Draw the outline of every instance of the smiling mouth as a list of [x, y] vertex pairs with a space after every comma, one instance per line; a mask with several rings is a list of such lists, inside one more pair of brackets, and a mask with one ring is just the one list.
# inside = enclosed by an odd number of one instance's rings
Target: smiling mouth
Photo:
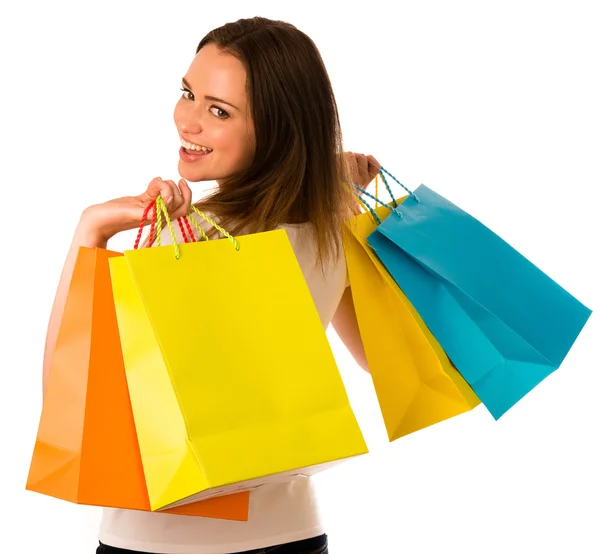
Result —
[[203, 151], [189, 150], [182, 146], [180, 148], [179, 155], [180, 159], [185, 163], [192, 163], [196, 162], [205, 157], [206, 157], [212, 153], [212, 150], [208, 151]]
[[181, 145], [186, 151], [186, 152], [191, 154], [195, 152], [203, 152], [208, 153], [213, 152], [211, 148], [205, 146], [193, 144], [181, 139]]
[[205, 156], [211, 153], [212, 151], [213, 150], [207, 151], [189, 150], [183, 146], [183, 151], [184, 149], [185, 153], [191, 156]]

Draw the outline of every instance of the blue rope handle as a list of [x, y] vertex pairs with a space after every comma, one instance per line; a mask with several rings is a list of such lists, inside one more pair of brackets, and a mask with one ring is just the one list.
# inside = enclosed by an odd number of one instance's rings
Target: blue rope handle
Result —
[[[355, 193], [356, 196], [360, 196], [361, 200], [365, 201], [362, 197], [363, 194], [376, 201], [380, 203], [384, 207], [391, 211], [395, 210], [392, 208], [380, 199], [357, 185], [353, 184], [352, 186], [358, 191], [360, 191], [360, 195]], [[397, 203], [394, 204], [397, 206]]]
[[[352, 194], [354, 194], [360, 203], [365, 209], [369, 211], [371, 215], [376, 222], [376, 223], [381, 224], [382, 222], [380, 218], [373, 208], [366, 202], [361, 194], [357, 194], [351, 190]], [[362, 193], [366, 192], [361, 188], [353, 184], [353, 186]], [[391, 209], [388, 205], [382, 204], [384, 206], [389, 209]], [[369, 194], [372, 198], [376, 198], [375, 197]]]
[[369, 197], [384, 206], [391, 211], [396, 213], [401, 219], [404, 215], [398, 210], [399, 206], [390, 187], [384, 174], [384, 172], [394, 179], [404, 190], [408, 192], [411, 197], [415, 199], [416, 203], [421, 201], [416, 194], [410, 190], [404, 185], [393, 175], [381, 165], [379, 173], [382, 179], [394, 205], [394, 209], [377, 197], [373, 195], [364, 189], [354, 184], [351, 185], [361, 194], [354, 193], [361, 202], [367, 208], [378, 223], [381, 224], [381, 220], [372, 207], [368, 203], [364, 201], [363, 194]]
[[[407, 192], [408, 192], [411, 197], [413, 197], [416, 202], [420, 202], [420, 201], [416, 194], [410, 190], [404, 185], [393, 175], [386, 169], [382, 165], [380, 168], [380, 174], [392, 199], [393, 199], [393, 194], [388, 184], [383, 172], [387, 173], [395, 181]], [[397, 204], [394, 205], [397, 207]]]

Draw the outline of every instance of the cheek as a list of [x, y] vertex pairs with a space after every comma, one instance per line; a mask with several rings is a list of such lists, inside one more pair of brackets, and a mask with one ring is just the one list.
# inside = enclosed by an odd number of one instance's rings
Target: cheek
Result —
[[182, 117], [181, 101], [179, 100], [176, 104], [174, 109], [173, 118], [176, 125], [177, 127]]
[[222, 154], [226, 155], [237, 162], [244, 161], [253, 156], [254, 147], [253, 142], [247, 135], [247, 131], [246, 127], [239, 127], [231, 125], [220, 129], [215, 135], [215, 146], [218, 146]]

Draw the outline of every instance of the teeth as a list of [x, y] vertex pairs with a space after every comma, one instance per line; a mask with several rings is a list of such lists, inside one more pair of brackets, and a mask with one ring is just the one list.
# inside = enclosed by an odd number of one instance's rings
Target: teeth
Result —
[[181, 144], [188, 150], [192, 150], [205, 152], [209, 152], [213, 151], [211, 149], [204, 146], [200, 146], [192, 144], [182, 139]]

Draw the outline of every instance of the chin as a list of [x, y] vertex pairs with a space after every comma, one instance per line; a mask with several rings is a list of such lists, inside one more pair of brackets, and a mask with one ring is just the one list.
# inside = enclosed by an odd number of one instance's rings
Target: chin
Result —
[[210, 173], [203, 169], [191, 167], [191, 165], [180, 161], [178, 165], [178, 172], [181, 177], [182, 178], [189, 182], [195, 182], [210, 181], [214, 179], [211, 171]]

